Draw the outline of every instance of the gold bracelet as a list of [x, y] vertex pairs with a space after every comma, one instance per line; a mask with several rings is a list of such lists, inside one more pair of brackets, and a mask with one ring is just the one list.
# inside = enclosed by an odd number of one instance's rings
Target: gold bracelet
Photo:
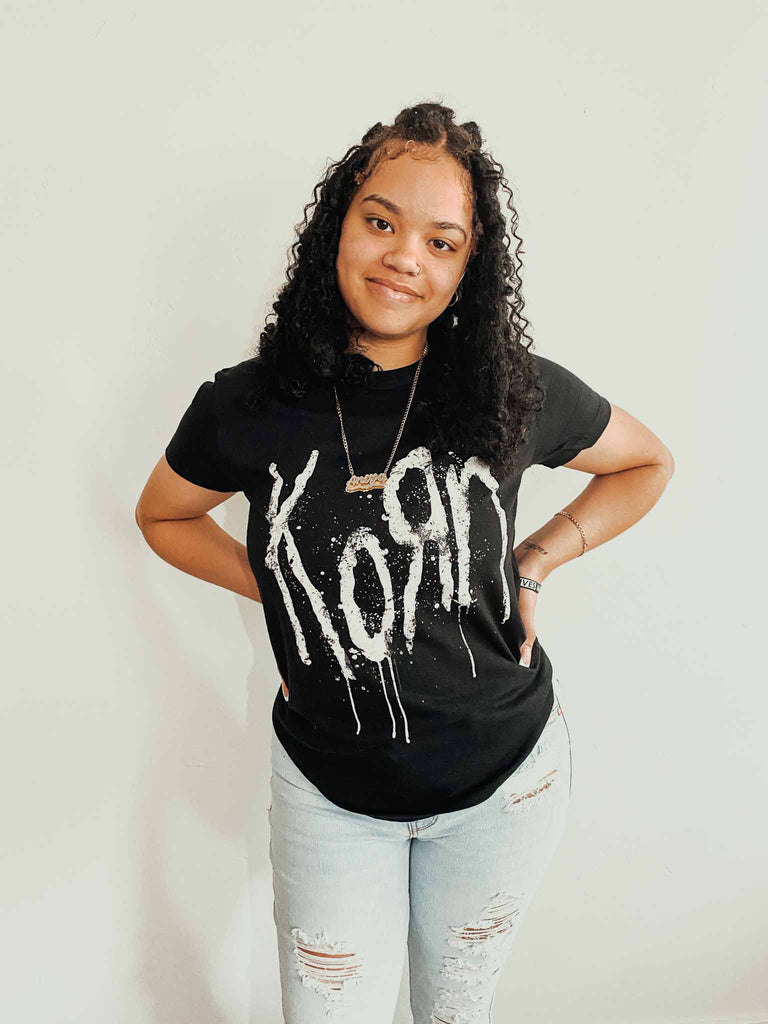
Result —
[[583, 545], [583, 549], [579, 557], [585, 553], [588, 547], [588, 543], [583, 530], [581, 526], [569, 512], [562, 510], [554, 514], [557, 515], [561, 515], [566, 517], [573, 522], [581, 534]]

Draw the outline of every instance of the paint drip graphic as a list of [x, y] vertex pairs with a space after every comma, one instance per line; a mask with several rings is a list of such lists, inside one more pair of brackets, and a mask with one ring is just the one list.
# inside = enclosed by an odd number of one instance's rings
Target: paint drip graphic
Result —
[[[511, 612], [510, 593], [504, 569], [509, 525], [498, 495], [499, 485], [485, 461], [475, 455], [464, 461], [458, 474], [455, 465], [447, 466], [444, 484], [453, 529], [458, 587], [454, 581], [451, 529], [429, 449], [423, 446], [412, 449], [393, 466], [380, 496], [391, 540], [409, 557], [407, 576], [402, 591], [402, 621], [397, 624], [395, 594], [387, 550], [370, 527], [364, 525], [351, 530], [338, 560], [339, 606], [354, 651], [378, 666], [379, 679], [392, 722], [392, 739], [397, 737], [395, 706], [403, 722], [405, 742], [410, 742], [408, 719], [400, 697], [400, 683], [393, 654], [395, 640], [402, 640], [412, 654], [417, 624], [417, 597], [424, 572], [425, 547], [436, 549], [440, 602], [447, 612], [455, 604], [459, 631], [471, 664], [472, 676], [476, 677], [475, 661], [461, 625], [461, 611], [471, 606], [470, 573], [471, 558], [470, 541], [471, 509], [469, 497], [470, 482], [475, 477], [485, 485], [497, 517], [501, 543], [499, 574], [502, 586], [502, 621], [507, 621]], [[306, 571], [293, 531], [291, 518], [306, 491], [320, 455], [315, 448], [294, 481], [293, 489], [281, 500], [284, 481], [274, 461], [268, 468], [274, 480], [266, 516], [270, 528], [264, 564], [274, 573], [295, 638], [298, 656], [305, 665], [312, 664], [304, 629], [298, 617], [289, 585], [278, 556], [282, 544], [293, 581], [306, 595], [314, 620], [310, 627], [319, 630], [344, 678], [358, 736], [362, 729], [352, 688], [357, 676], [346, 646], [335, 626], [324, 595]], [[376, 630], [370, 632], [355, 596], [355, 570], [363, 552], [370, 559], [383, 599], [383, 610]], [[407, 518], [400, 492], [407, 471], [416, 470], [427, 491], [429, 514], [425, 522], [413, 523]], [[388, 679], [394, 700], [388, 694]]]

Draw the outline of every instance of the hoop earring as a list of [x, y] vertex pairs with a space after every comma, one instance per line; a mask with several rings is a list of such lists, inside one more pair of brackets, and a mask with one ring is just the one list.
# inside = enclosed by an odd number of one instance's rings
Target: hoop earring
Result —
[[448, 304], [448, 306], [452, 306], [458, 302], [460, 297], [459, 293], [460, 289], [457, 289], [456, 293], [455, 293], [453, 298]]

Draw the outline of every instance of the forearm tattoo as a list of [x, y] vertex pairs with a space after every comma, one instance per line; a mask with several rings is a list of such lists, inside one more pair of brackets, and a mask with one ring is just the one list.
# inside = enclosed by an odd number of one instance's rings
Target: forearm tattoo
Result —
[[547, 550], [534, 542], [528, 540], [524, 541], [522, 546], [527, 549], [535, 550], [544, 555], [548, 554]]

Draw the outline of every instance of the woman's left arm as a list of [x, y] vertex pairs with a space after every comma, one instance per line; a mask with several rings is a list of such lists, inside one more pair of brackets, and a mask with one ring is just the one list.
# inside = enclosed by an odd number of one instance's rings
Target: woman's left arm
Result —
[[[644, 516], [657, 502], [674, 472], [674, 462], [671, 452], [653, 432], [621, 407], [612, 404], [610, 420], [597, 442], [563, 465], [568, 468], [591, 474], [593, 478], [582, 492], [564, 508], [580, 525], [585, 535], [589, 551], [622, 533]], [[555, 568], [583, 554], [582, 534], [566, 516], [555, 515], [546, 524], [516, 545], [514, 552], [520, 573], [541, 583]], [[521, 653], [521, 664], [529, 663], [534, 636], [533, 619], [537, 595], [533, 590], [522, 588], [519, 599], [521, 615], [528, 632]]]

